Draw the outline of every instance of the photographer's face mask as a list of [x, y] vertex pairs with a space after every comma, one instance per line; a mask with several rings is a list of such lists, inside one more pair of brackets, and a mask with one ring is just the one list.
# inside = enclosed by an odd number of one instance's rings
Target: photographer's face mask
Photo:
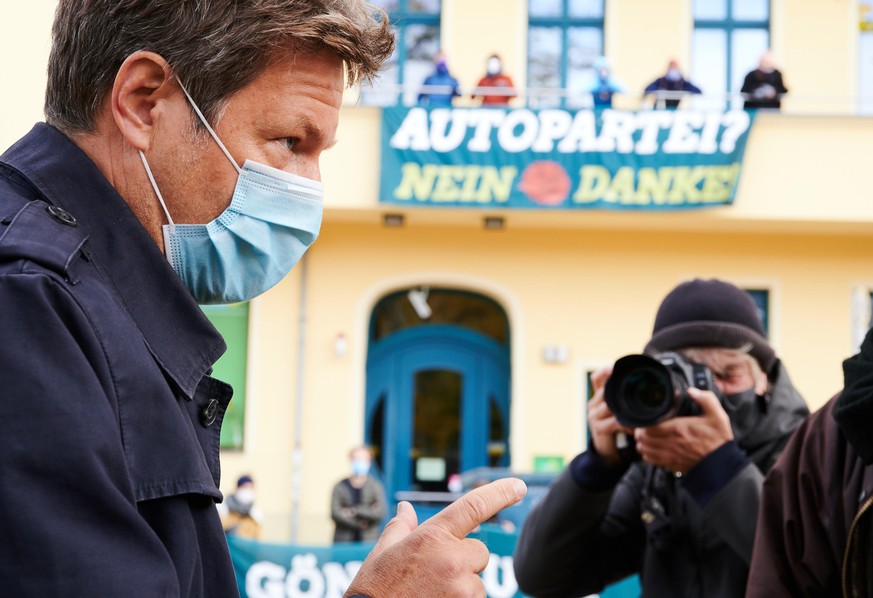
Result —
[[761, 421], [761, 414], [766, 413], [768, 400], [767, 396], [758, 395], [756, 389], [753, 387], [742, 392], [721, 396], [721, 403], [730, 419], [733, 432], [738, 441], [742, 441]]
[[139, 152], [148, 177], [169, 222], [162, 227], [167, 259], [199, 304], [217, 304], [247, 301], [272, 288], [293, 268], [316, 238], [320, 229], [323, 207], [323, 188], [322, 183], [247, 160], [240, 168], [180, 82], [180, 86], [202, 123], [239, 174], [230, 204], [217, 218], [206, 224], [174, 224], [143, 152]]

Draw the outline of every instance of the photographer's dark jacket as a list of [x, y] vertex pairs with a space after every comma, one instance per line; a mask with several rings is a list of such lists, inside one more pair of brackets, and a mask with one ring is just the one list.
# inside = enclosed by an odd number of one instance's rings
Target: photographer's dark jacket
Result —
[[580, 454], [554, 482], [546, 496], [535, 505], [523, 525], [514, 556], [514, 570], [521, 591], [536, 597], [574, 597], [592, 594], [632, 574], [639, 573], [644, 597], [718, 598], [743, 597], [755, 533], [755, 517], [764, 476], [792, 432], [808, 413], [805, 402], [792, 385], [784, 367], [779, 364], [766, 409], [731, 415], [735, 439], [704, 458], [683, 478], [639, 461], [629, 466], [607, 466], [592, 449]]
[[219, 493], [219, 430], [231, 393], [230, 387], [206, 375], [225, 348], [224, 341], [203, 314], [137, 218], [85, 153], [51, 126], [39, 124], [0, 158], [0, 419], [0, 576], [3, 596], [28, 597], [63, 596], [238, 597], [225, 537], [215, 506]]
[[747, 595], [753, 598], [781, 596], [873, 597], [873, 433], [873, 330], [862, 344], [860, 353], [844, 362], [845, 389], [812, 415], [795, 433], [766, 479], [761, 502], [760, 527], [755, 543]]

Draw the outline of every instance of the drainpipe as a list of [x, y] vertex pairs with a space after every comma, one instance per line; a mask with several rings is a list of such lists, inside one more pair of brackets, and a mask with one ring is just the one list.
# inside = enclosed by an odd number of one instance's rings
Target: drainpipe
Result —
[[305, 253], [296, 267], [300, 274], [299, 319], [295, 398], [294, 444], [292, 456], [291, 517], [291, 543], [296, 545], [298, 534], [301, 485], [301, 476], [303, 455], [302, 448], [303, 418], [305, 355], [305, 338], [307, 318], [307, 268], [308, 260]]

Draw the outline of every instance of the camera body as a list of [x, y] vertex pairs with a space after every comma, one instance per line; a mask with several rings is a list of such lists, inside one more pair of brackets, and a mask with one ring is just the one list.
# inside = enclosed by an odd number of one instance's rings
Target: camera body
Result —
[[700, 408], [687, 392], [688, 387], [693, 386], [702, 390], [709, 390], [719, 395], [719, 390], [708, 367], [703, 364], [689, 360], [677, 352], [664, 352], [653, 356], [638, 354], [624, 356], [615, 362], [612, 373], [606, 383], [604, 390], [605, 401], [619, 422], [630, 428], [650, 426], [676, 416], [700, 415]]

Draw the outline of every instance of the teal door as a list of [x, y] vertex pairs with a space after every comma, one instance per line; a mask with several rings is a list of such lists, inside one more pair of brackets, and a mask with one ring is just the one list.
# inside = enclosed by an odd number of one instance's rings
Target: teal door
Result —
[[482, 466], [504, 467], [509, 465], [509, 369], [508, 346], [479, 331], [458, 325], [429, 323], [399, 330], [370, 344], [368, 355], [365, 421], [365, 439], [375, 450], [377, 467], [385, 485], [389, 501], [412, 500], [421, 520], [431, 515], [452, 499], [461, 473]]

